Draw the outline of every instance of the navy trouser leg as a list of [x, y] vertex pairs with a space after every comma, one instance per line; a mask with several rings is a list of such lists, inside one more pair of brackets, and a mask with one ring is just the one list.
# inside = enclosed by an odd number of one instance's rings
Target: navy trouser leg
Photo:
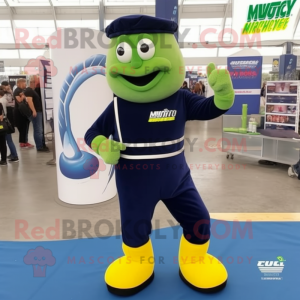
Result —
[[134, 170], [128, 171], [116, 170], [116, 180], [119, 198], [121, 217], [122, 235], [123, 241], [127, 246], [135, 248], [142, 246], [148, 242], [152, 227], [151, 221], [152, 219], [155, 207], [159, 200], [158, 193], [159, 189], [147, 175], [147, 172], [142, 171], [138, 172]]
[[203, 244], [207, 242], [210, 238], [210, 217], [208, 211], [199, 194], [192, 180], [191, 176], [188, 176], [181, 185], [178, 189], [177, 196], [167, 199], [162, 200], [169, 210], [174, 217], [179, 223], [182, 226], [184, 235], [188, 241], [194, 244]]

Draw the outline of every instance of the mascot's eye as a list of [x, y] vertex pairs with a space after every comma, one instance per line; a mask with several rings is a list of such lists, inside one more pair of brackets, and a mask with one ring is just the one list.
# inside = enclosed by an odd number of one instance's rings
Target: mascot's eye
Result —
[[149, 46], [146, 44], [142, 44], [140, 48], [141, 52], [146, 53], [149, 51]]
[[137, 48], [139, 56], [144, 60], [148, 60], [152, 58], [154, 56], [155, 52], [155, 47], [153, 43], [150, 39], [143, 39], [139, 41]]
[[128, 43], [124, 42], [122, 43], [121, 43], [117, 46], [116, 53], [118, 60], [123, 63], [129, 63], [131, 61], [132, 57], [132, 49]]
[[117, 52], [119, 56], [123, 56], [125, 52], [123, 48], [124, 47], [119, 47], [117, 50]]

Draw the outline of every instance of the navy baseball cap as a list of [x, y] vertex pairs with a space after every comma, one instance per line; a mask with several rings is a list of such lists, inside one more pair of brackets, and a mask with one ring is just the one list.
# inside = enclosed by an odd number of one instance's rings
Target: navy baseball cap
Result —
[[130, 15], [128, 16], [121, 17], [113, 21], [110, 25], [106, 27], [105, 31], [108, 38], [112, 38], [117, 37], [121, 35], [133, 34], [146, 33], [168, 33], [172, 34], [176, 33], [178, 29], [178, 25], [174, 22], [166, 19], [153, 17], [145, 15]]

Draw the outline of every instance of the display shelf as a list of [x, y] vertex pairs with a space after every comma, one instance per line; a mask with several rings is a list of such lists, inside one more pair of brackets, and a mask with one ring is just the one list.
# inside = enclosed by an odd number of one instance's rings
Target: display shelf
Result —
[[298, 104], [296, 103], [266, 103], [266, 105], [282, 105], [280, 106], [284, 105], [291, 106], [295, 106]]
[[269, 115], [273, 115], [286, 116], [292, 116], [296, 117], [298, 115], [294, 114], [285, 113], [281, 113], [271, 112], [273, 113], [268, 112], [267, 114]]
[[297, 96], [297, 94], [293, 94], [293, 93], [288, 94], [274, 93], [267, 93], [267, 95], [272, 96]]
[[[282, 138], [273, 137], [262, 135], [252, 135], [229, 132], [223, 132], [223, 140], [225, 141], [222, 146], [222, 151], [227, 153], [227, 158], [234, 158], [235, 155], [248, 157], [257, 159], [258, 160], [266, 160], [289, 165], [295, 164], [300, 158], [300, 139]], [[239, 127], [241, 122], [241, 116], [225, 115], [223, 117], [223, 128], [234, 127]], [[248, 116], [248, 122], [250, 117]]]
[[272, 125], [284, 126], [295, 127], [296, 125], [297, 124], [293, 124], [281, 123], [269, 122], [265, 122], [266, 125], [269, 125], [267, 124]]
[[[286, 119], [282, 118], [284, 122], [281, 123], [277, 122], [269, 122], [274, 121], [274, 117], [265, 122], [265, 129], [267, 129], [268, 125], [273, 125], [274, 129], [280, 129], [274, 126], [282, 127], [280, 126], [291, 127], [285, 130], [293, 130], [293, 127], [298, 134], [299, 118], [299, 102], [300, 88], [299, 81], [268, 81], [266, 85], [266, 94], [267, 102], [265, 108], [265, 116], [271, 115], [276, 117], [277, 116], [283, 116], [287, 118], [290, 117], [290, 119]], [[297, 101], [293, 103], [285, 103], [289, 101], [289, 97], [293, 97], [297, 99]], [[277, 113], [273, 111], [270, 112], [270, 106], [274, 106], [276, 111], [280, 108], [281, 111]], [[291, 110], [292, 114], [286, 113], [282, 111]], [[294, 108], [292, 109], [287, 107], [283, 109], [282, 106], [289, 106]], [[269, 97], [272, 97], [273, 102], [269, 102], [270, 101]], [[288, 120], [292, 123], [287, 123]], [[278, 100], [278, 102], [275, 101]]]
[[[300, 142], [300, 139], [296, 139], [280, 138], [261, 135], [253, 135], [245, 134], [230, 132], [223, 132], [223, 134], [236, 136], [247, 137], [251, 139], [251, 138], [262, 139], [266, 139], [282, 141], [296, 142]], [[240, 115], [239, 117], [241, 117]], [[300, 147], [300, 144], [299, 145]]]

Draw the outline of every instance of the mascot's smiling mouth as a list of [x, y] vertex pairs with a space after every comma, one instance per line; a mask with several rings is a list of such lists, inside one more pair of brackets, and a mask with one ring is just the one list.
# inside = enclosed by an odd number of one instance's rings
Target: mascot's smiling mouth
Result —
[[125, 80], [134, 85], [140, 87], [145, 86], [152, 82], [157, 76], [161, 71], [159, 70], [152, 73], [148, 74], [144, 76], [135, 77], [131, 76], [124, 75], [120, 74]]
[[165, 72], [159, 70], [143, 76], [130, 76], [122, 74], [118, 74], [117, 78], [123, 85], [130, 89], [134, 91], [140, 92], [144, 92], [149, 90], [155, 87], [161, 80], [165, 74]]

